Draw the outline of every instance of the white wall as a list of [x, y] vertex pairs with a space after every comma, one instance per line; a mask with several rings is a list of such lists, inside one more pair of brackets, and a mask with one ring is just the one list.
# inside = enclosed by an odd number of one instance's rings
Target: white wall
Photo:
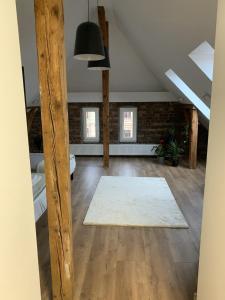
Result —
[[[112, 102], [125, 102], [129, 103], [150, 102], [176, 102], [179, 100], [172, 93], [168, 92], [110, 92], [109, 97], [109, 101]], [[102, 98], [102, 92], [74, 92], [72, 93], [68, 93], [68, 102], [71, 103], [100, 103], [103, 101]], [[40, 101], [38, 98], [37, 100], [30, 103], [30, 106], [40, 106]]]
[[1, 1], [0, 2], [0, 38], [1, 42], [0, 53], [0, 95], [1, 99], [0, 120], [0, 134], [1, 138], [0, 157], [1, 172], [0, 177], [0, 235], [1, 239], [0, 250], [0, 299], [9, 300], [41, 300], [40, 291], [35, 229], [33, 204], [32, 195], [31, 176], [30, 172], [27, 134], [24, 104], [23, 88], [20, 57], [17, 20], [15, 0]]
[[206, 181], [204, 203], [203, 221], [200, 260], [198, 300], [221, 300], [225, 299], [225, 140], [224, 136], [225, 128], [225, 86], [224, 82], [225, 78], [225, 0], [219, 0], [216, 41], [215, 62], [215, 71], [214, 76], [210, 126], [209, 135], [209, 141], [208, 158], [206, 176]]
[[[155, 144], [110, 144], [109, 147], [109, 152], [110, 156], [154, 156], [155, 154]], [[70, 153], [71, 153], [77, 156], [81, 155], [86, 155], [90, 156], [94, 155], [99, 156], [103, 155], [103, 145], [101, 144], [71, 144], [70, 147]]]
[[31, 100], [34, 100], [39, 97], [38, 71], [37, 58], [36, 42], [35, 27], [34, 4], [34, 0], [27, 0], [23, 1], [19, 0], [16, 0], [17, 6], [18, 21], [19, 27], [19, 32], [21, 52], [22, 63], [24, 67], [25, 76], [26, 92], [27, 100], [28, 104]]
[[[171, 93], [167, 92], [110, 92], [109, 97], [109, 101], [112, 102], [126, 102], [130, 103], [147, 102], [176, 102], [177, 98]], [[92, 102], [97, 103], [102, 102], [102, 93], [100, 92], [98, 93], [94, 92], [91, 92], [87, 93], [69, 93], [68, 96], [68, 102], [71, 103], [75, 102], [78, 103]]]

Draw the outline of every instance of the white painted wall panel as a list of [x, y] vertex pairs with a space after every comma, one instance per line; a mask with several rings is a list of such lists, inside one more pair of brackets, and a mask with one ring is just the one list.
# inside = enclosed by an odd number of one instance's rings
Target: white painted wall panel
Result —
[[[154, 144], [110, 144], [110, 155], [113, 156], [151, 156], [155, 155], [155, 151], [153, 150]], [[99, 156], [103, 155], [103, 145], [101, 144], [71, 144], [70, 147], [70, 152], [76, 155], [76, 156], [83, 155], [99, 155]]]

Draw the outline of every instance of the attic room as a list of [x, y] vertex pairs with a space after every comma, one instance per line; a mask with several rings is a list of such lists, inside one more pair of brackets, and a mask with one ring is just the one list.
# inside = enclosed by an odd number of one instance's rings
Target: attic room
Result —
[[2, 104], [1, 117], [2, 159], [1, 203], [1, 279], [0, 298], [7, 300], [51, 300], [223, 300], [225, 271], [224, 208], [225, 142], [221, 137], [225, 124], [224, 80], [225, 72], [225, 3], [221, 0], [178, 1], [116, 0], [10, 0], [0, 4], [0, 34], [3, 46], [0, 51]]

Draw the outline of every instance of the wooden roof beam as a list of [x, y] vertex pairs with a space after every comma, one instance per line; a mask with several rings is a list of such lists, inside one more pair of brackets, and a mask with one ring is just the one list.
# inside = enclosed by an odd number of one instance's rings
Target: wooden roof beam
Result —
[[[104, 167], [109, 167], [109, 144], [110, 140], [109, 133], [109, 70], [105, 70], [103, 71], [102, 72], [102, 84], [103, 106], [103, 163]], [[104, 46], [109, 49], [109, 25], [107, 21], [106, 22], [105, 12], [105, 8], [102, 6], [98, 6], [98, 14], [99, 24], [102, 33]]]
[[41, 101], [41, 109], [43, 140], [45, 164], [46, 186], [47, 193], [48, 215], [49, 239], [52, 281], [53, 299], [60, 300], [73, 300], [73, 295], [74, 276], [73, 267], [73, 247], [72, 228], [71, 205], [71, 194], [69, 164], [69, 146], [67, 100], [67, 91], [65, 61], [63, 0], [35, 0], [36, 33]]

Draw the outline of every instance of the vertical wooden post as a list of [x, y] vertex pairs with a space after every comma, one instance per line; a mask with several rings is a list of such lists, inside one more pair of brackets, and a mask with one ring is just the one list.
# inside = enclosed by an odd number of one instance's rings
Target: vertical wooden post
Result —
[[48, 210], [48, 218], [51, 267], [53, 295], [53, 299], [60, 300], [73, 300], [73, 257], [72, 246], [73, 242], [72, 235], [71, 198], [69, 168], [69, 149], [68, 122], [65, 61], [64, 26], [63, 0], [35, 0], [36, 30], [39, 70], [40, 89], [41, 99], [41, 110], [44, 152]]
[[197, 154], [198, 136], [198, 113], [195, 107], [193, 107], [190, 111], [190, 124], [189, 143], [189, 166], [191, 169], [195, 169], [197, 166]]
[[[102, 83], [103, 103], [103, 161], [104, 167], [109, 167], [109, 70], [106, 70], [102, 71]], [[102, 32], [103, 38], [104, 46], [109, 49], [109, 29], [108, 22], [106, 22], [105, 14], [105, 10], [103, 6], [98, 6], [98, 14], [99, 24]]]

